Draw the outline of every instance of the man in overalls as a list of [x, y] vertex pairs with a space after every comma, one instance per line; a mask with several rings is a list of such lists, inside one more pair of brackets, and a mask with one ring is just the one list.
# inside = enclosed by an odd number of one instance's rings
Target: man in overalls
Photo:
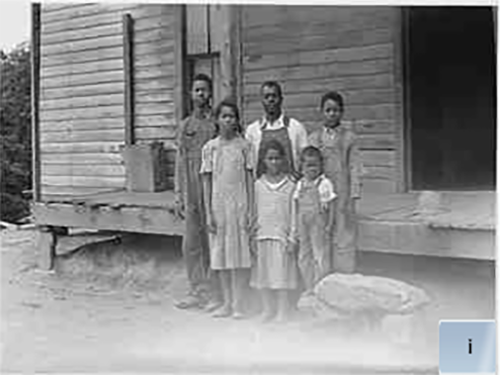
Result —
[[[250, 124], [247, 128], [245, 134], [246, 139], [252, 143], [254, 151], [257, 152], [257, 166], [256, 170], [257, 178], [263, 173], [263, 158], [261, 145], [270, 140], [274, 139], [281, 143], [285, 151], [286, 156], [285, 165], [285, 171], [288, 173], [296, 180], [300, 178], [299, 169], [300, 155], [302, 150], [308, 145], [308, 136], [305, 127], [298, 121], [285, 115], [282, 110], [283, 96], [281, 86], [276, 81], [267, 81], [262, 84], [261, 89], [261, 98], [263, 107], [265, 112], [263, 117]], [[301, 290], [296, 291], [290, 297], [290, 303], [292, 308], [296, 308], [300, 296]]]
[[193, 107], [193, 112], [181, 122], [178, 128], [176, 140], [177, 145], [176, 168], [175, 175], [176, 217], [185, 219], [185, 233], [183, 239], [183, 255], [189, 282], [189, 292], [185, 299], [175, 304], [180, 309], [199, 308], [205, 308], [211, 310], [218, 307], [218, 289], [210, 270], [209, 261], [210, 257], [208, 235], [206, 229], [205, 211], [204, 207], [202, 185], [200, 177], [201, 157], [202, 146], [217, 135], [217, 127], [213, 118], [210, 103], [212, 95], [212, 83], [211, 78], [203, 74], [199, 74], [194, 77], [191, 92], [191, 96]]
[[296, 178], [298, 177], [299, 160], [302, 149], [308, 145], [308, 136], [305, 127], [298, 121], [289, 117], [283, 113], [282, 106], [283, 98], [281, 86], [276, 81], [267, 81], [261, 85], [261, 93], [262, 103], [265, 113], [263, 117], [249, 125], [246, 130], [245, 136], [252, 144], [258, 156], [257, 176], [261, 175], [263, 166], [260, 145], [271, 139], [275, 139], [281, 143], [285, 149], [286, 157], [285, 165], [286, 171]]

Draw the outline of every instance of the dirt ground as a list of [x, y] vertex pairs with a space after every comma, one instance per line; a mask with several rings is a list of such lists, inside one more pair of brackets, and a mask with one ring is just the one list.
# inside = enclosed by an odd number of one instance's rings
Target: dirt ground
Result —
[[[1, 372], [6, 373], [74, 372], [95, 373], [123, 372], [256, 373], [309, 373], [313, 370], [327, 373], [383, 372], [436, 373], [437, 357], [437, 324], [440, 319], [494, 319], [494, 284], [493, 265], [475, 262], [453, 262], [367, 254], [361, 258], [361, 269], [363, 273], [398, 277], [425, 288], [435, 301], [419, 324], [426, 328], [420, 331], [410, 347], [397, 346], [382, 337], [340, 334], [328, 327], [311, 328], [304, 319], [296, 319], [288, 325], [260, 324], [252, 319], [242, 321], [218, 320], [198, 311], [179, 311], [172, 306], [175, 298], [182, 296], [186, 283], [181, 260], [178, 239], [162, 239], [158, 242], [131, 241], [118, 244], [110, 242], [85, 246], [76, 253], [58, 257], [57, 273], [43, 273], [35, 268], [34, 231], [0, 231], [1, 265]], [[62, 248], [75, 247], [68, 238]]]

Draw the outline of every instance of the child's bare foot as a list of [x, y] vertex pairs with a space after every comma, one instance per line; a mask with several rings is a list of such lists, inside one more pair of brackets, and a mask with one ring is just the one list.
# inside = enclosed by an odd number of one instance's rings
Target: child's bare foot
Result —
[[215, 311], [221, 307], [222, 306], [222, 302], [214, 300], [212, 300], [205, 306], [204, 311], [211, 313]]
[[274, 320], [274, 322], [281, 324], [283, 324], [288, 322], [290, 321], [289, 317], [290, 318], [289, 314], [281, 312], [277, 314]]
[[218, 309], [214, 312], [213, 317], [217, 318], [221, 318], [228, 317], [232, 315], [232, 310], [230, 306], [228, 305], [224, 305]]
[[271, 321], [274, 317], [274, 315], [272, 312], [268, 311], [262, 313], [258, 316], [257, 320], [262, 323], [266, 323]]
[[243, 313], [238, 311], [234, 311], [232, 315], [232, 318], [236, 320], [242, 320], [246, 318], [246, 315]]

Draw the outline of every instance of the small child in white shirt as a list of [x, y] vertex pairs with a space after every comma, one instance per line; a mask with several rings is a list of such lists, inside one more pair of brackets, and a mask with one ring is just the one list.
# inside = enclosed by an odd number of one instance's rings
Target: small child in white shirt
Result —
[[292, 236], [291, 241], [299, 243], [298, 262], [306, 293], [311, 292], [317, 282], [330, 273], [331, 268], [330, 259], [333, 229], [335, 224], [335, 212], [336, 196], [332, 182], [323, 174], [323, 158], [319, 149], [310, 145], [301, 152], [301, 171], [303, 176], [297, 184], [293, 197], [293, 209]]

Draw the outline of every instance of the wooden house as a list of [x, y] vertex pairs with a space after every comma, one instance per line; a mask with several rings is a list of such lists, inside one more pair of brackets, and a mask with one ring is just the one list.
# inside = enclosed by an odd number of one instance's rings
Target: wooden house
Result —
[[[496, 126], [496, 18], [493, 8], [363, 6], [209, 5], [102, 3], [33, 5], [33, 73], [34, 214], [38, 224], [47, 229], [60, 226], [174, 235], [182, 233], [182, 224], [172, 217], [173, 141], [177, 125], [189, 109], [188, 90], [190, 79], [196, 72], [207, 72], [215, 79], [214, 102], [229, 94], [237, 96], [246, 124], [262, 115], [258, 89], [264, 80], [276, 79], [284, 86], [285, 111], [305, 124], [309, 131], [320, 125], [319, 100], [322, 93], [334, 89], [345, 95], [346, 115], [358, 132], [365, 172], [363, 179], [364, 197], [360, 204], [360, 250], [485, 259], [494, 259], [494, 214]], [[129, 180], [155, 174], [155, 161], [160, 160], [163, 189], [138, 192], [127, 188]], [[128, 160], [123, 156], [134, 147], [150, 157]], [[162, 158], [154, 157], [151, 142], [163, 143]], [[53, 255], [54, 246], [48, 246], [45, 255]]]

